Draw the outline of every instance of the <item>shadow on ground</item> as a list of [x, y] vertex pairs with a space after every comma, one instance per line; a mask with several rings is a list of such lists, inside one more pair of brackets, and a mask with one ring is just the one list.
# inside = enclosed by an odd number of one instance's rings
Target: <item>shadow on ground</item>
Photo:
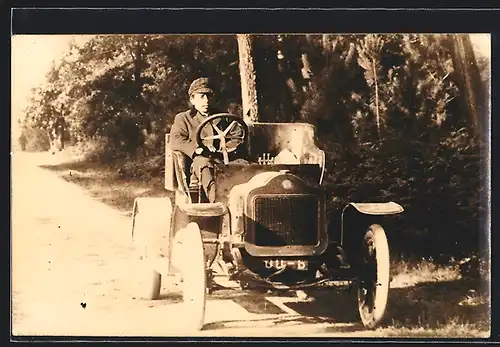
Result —
[[104, 165], [98, 163], [81, 160], [77, 160], [79, 161], [74, 161], [52, 165], [40, 165], [41, 168], [48, 169], [54, 171], [59, 171], [73, 170], [82, 172], [86, 172], [92, 170], [103, 169]]
[[[305, 291], [309, 297], [304, 300], [297, 299], [295, 292], [256, 293], [251, 291], [227, 290], [216, 292], [210, 296], [209, 300], [219, 299], [231, 300], [238, 304], [251, 313], [264, 315], [262, 319], [257, 318], [243, 321], [220, 321], [207, 324], [206, 329], [220, 329], [233, 325], [252, 327], [257, 322], [271, 321], [276, 326], [294, 324], [302, 324], [331, 323], [316, 332], [322, 333], [347, 332], [361, 332], [366, 330], [361, 324], [357, 311], [356, 293], [355, 288], [351, 291], [335, 289], [313, 289]], [[446, 282], [423, 283], [403, 288], [394, 288], [390, 289], [388, 304], [384, 321], [379, 327], [383, 328], [430, 329], [439, 329], [451, 322], [459, 324], [471, 324], [481, 329], [488, 330], [490, 326], [490, 315], [488, 303], [479, 301], [467, 300], [480, 290], [472, 281], [457, 280]], [[286, 312], [266, 298], [273, 297], [288, 297], [292, 300], [282, 300], [283, 304], [298, 314], [286, 314]], [[268, 314], [278, 315], [269, 319]]]
[[388, 304], [387, 319], [389, 324], [408, 327], [415, 326], [436, 329], [450, 322], [455, 322], [459, 324], [475, 324], [489, 329], [490, 323], [490, 307], [485, 297], [484, 288], [479, 288], [478, 281], [468, 280], [456, 280], [444, 282], [424, 283], [404, 288], [395, 288], [391, 290]]
[[[278, 291], [268, 292], [256, 290], [226, 289], [219, 289], [209, 295], [208, 300], [231, 300], [255, 316], [244, 320], [227, 320], [212, 322], [205, 325], [204, 330], [209, 330], [233, 328], [251, 328], [262, 324], [275, 327], [305, 324], [348, 323], [343, 326], [337, 325], [336, 331], [347, 332], [362, 330], [361, 325], [356, 321], [355, 306], [349, 304], [353, 295], [345, 291], [335, 290], [329, 290], [330, 302], [330, 307], [325, 307], [323, 300], [318, 300], [314, 297], [304, 300], [298, 299], [295, 291]], [[273, 301], [280, 302], [280, 306], [276, 305]]]
[[[208, 300], [214, 300], [218, 299], [231, 300], [251, 313], [256, 315], [250, 319], [242, 320], [226, 320], [209, 323], [205, 325], [204, 330], [224, 329], [237, 327], [240, 328], [251, 328], [263, 324], [275, 327], [308, 324], [336, 324], [335, 332], [351, 332], [363, 330], [361, 325], [357, 321], [354, 313], [355, 306], [348, 306], [350, 294], [344, 291], [333, 291], [329, 294], [336, 297], [336, 300], [331, 300], [331, 306], [327, 308], [321, 300], [312, 299], [312, 301], [299, 301], [294, 291], [281, 291], [270, 293], [266, 293], [244, 290], [223, 290], [213, 293]], [[286, 311], [272, 302], [274, 298], [288, 308], [292, 309], [295, 313]], [[258, 315], [264, 315], [260, 319]], [[294, 302], [288, 302], [289, 299]], [[347, 323], [342, 325], [338, 323]]]

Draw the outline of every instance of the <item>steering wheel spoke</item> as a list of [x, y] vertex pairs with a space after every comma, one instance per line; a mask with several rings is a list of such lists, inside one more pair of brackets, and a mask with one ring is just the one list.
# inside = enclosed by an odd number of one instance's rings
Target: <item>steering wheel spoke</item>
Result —
[[219, 135], [217, 136], [225, 135], [225, 132], [220, 129], [217, 125], [212, 122], [211, 126], [212, 124], [212, 126], [216, 131]]
[[232, 140], [238, 139], [239, 140], [244, 140], [244, 136], [239, 136], [229, 135], [224, 137], [227, 139]]
[[221, 138], [221, 136], [219, 135], [212, 135], [214, 136], [210, 136], [202, 137], [201, 139], [202, 141], [209, 140], [217, 140]]
[[224, 135], [227, 135], [229, 132], [234, 126], [235, 125], [239, 123], [235, 121], [232, 121], [228, 127], [224, 130]]

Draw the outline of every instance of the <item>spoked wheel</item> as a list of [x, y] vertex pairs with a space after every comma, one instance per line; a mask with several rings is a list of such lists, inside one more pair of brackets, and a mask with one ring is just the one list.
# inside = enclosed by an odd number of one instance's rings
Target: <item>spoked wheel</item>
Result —
[[382, 321], [386, 308], [388, 296], [389, 284], [389, 270], [390, 266], [389, 259], [389, 247], [384, 229], [379, 225], [373, 225], [368, 228], [363, 241], [361, 265], [360, 272], [361, 272], [358, 284], [358, 309], [362, 323], [366, 328], [373, 329]]
[[201, 232], [197, 223], [189, 223], [186, 227], [181, 229], [176, 233], [172, 253], [172, 261], [175, 267], [180, 272], [180, 276], [183, 299], [183, 302], [185, 307], [184, 316], [188, 318], [185, 326], [190, 329], [195, 330], [201, 330], [204, 324], [206, 300], [206, 294], [207, 282], [204, 251]]

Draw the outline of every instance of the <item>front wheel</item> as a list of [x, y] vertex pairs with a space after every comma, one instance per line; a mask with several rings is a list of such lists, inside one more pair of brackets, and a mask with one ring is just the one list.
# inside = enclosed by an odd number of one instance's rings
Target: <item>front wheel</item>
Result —
[[384, 230], [380, 225], [374, 224], [369, 227], [364, 237], [362, 246], [360, 275], [358, 283], [358, 309], [362, 323], [367, 328], [372, 329], [379, 325], [383, 318], [386, 309], [388, 297], [390, 268], [389, 249], [386, 235]]

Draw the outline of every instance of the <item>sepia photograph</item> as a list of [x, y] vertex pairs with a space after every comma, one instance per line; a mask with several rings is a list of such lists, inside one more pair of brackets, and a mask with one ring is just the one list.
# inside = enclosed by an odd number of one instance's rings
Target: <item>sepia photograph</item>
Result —
[[135, 337], [416, 338], [489, 338], [491, 333], [490, 204], [491, 34], [478, 33], [275, 33], [248, 34], [12, 34], [11, 38], [11, 336]]

